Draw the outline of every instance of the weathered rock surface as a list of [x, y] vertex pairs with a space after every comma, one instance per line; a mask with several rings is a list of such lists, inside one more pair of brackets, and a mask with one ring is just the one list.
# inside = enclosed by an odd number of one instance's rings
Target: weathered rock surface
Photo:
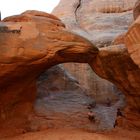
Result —
[[[35, 105], [36, 114], [44, 124], [44, 127], [51, 128], [82, 128], [87, 130], [89, 129], [94, 130], [95, 128], [95, 122], [91, 122], [88, 118], [88, 112], [96, 106], [96, 102], [89, 96], [86, 93], [85, 89], [80, 86], [77, 80], [73, 77], [61, 67], [60, 66], [56, 66], [52, 68], [51, 68], [41, 75], [37, 82], [37, 99]], [[94, 106], [90, 109], [88, 109], [88, 108], [91, 103]]]
[[138, 0], [137, 1], [133, 10], [134, 12], [133, 11], [134, 19], [138, 19], [137, 18], [140, 14], [140, 1]]
[[134, 22], [127, 33], [125, 37], [125, 43], [129, 53], [134, 62], [140, 67], [140, 1], [138, 1], [134, 9], [134, 16], [136, 20]]
[[[127, 2], [123, 0], [119, 2], [110, 0], [102, 1], [102, 4], [95, 0], [73, 0], [71, 1], [61, 0], [60, 5], [56, 8], [54, 13], [61, 18], [69, 29], [66, 29], [64, 24], [56, 17], [46, 13], [35, 11], [28, 11], [20, 15], [9, 17], [0, 22], [0, 70], [0, 124], [0, 138], [4, 136], [13, 135], [20, 133], [25, 133], [28, 131], [36, 131], [44, 128], [43, 123], [47, 128], [54, 127], [59, 127], [59, 125], [63, 125], [62, 118], [69, 126], [73, 126], [72, 121], [78, 126], [79, 124], [85, 128], [99, 128], [99, 130], [104, 129], [113, 128], [117, 114], [117, 110], [124, 101], [120, 100], [112, 104], [108, 102], [106, 107], [98, 104], [93, 108], [91, 104], [88, 108], [85, 108], [89, 103], [95, 101], [86, 94], [84, 89], [75, 80], [73, 81], [67, 74], [66, 79], [62, 79], [64, 75], [59, 79], [62, 83], [66, 82], [68, 83], [72, 82], [70, 86], [62, 86], [58, 88], [58, 82], [54, 82], [54, 74], [57, 70], [53, 69], [41, 75], [47, 69], [59, 63], [70, 62], [89, 63], [93, 70], [101, 77], [111, 82], [105, 81], [97, 77], [98, 81], [102, 81], [103, 87], [108, 87], [106, 91], [111, 91], [110, 89], [115, 86], [110, 83], [114, 83], [127, 97], [127, 108], [124, 114], [119, 115], [117, 122], [119, 126], [140, 130], [139, 118], [140, 104], [140, 80], [139, 76], [140, 72], [138, 59], [129, 54], [126, 47], [129, 49], [129, 45], [137, 43], [138, 39], [129, 43], [129, 39], [127, 37], [131, 32], [127, 31], [133, 20], [133, 15], [132, 11], [135, 1], [129, 0]], [[94, 125], [89, 121], [94, 120], [92, 115], [88, 121], [87, 117], [92, 114], [87, 115], [88, 111], [92, 111], [96, 114]], [[37, 100], [35, 104], [35, 108], [36, 114], [33, 110], [33, 105], [37, 92], [38, 92]], [[136, 26], [136, 30], [140, 30], [135, 24], [140, 21], [138, 16], [134, 24]], [[59, 70], [58, 74], [64, 74], [65, 74], [64, 70], [62, 73]], [[70, 91], [71, 87], [75, 88], [73, 92]], [[65, 116], [71, 116], [71, 121]], [[130, 28], [133, 32], [133, 24]], [[51, 79], [54, 83], [55, 84], [50, 84]], [[93, 42], [98, 48], [94, 47]], [[73, 32], [69, 32], [70, 28]], [[63, 104], [67, 105], [64, 108]], [[54, 119], [50, 117], [55, 116]], [[103, 120], [101, 122], [97, 120]], [[62, 12], [62, 7], [64, 8]], [[74, 32], [78, 34], [77, 36]], [[79, 119], [79, 114], [81, 118]]]
[[[100, 1], [94, 0], [73, 0], [71, 1], [61, 0], [59, 5], [55, 9], [53, 12], [56, 15], [66, 24], [66, 27], [83, 36], [89, 39], [95, 45], [100, 48], [97, 57], [91, 62], [91, 66], [97, 74], [101, 77], [110, 81], [116, 85], [126, 95], [128, 104], [127, 102], [128, 107], [126, 112], [126, 116], [124, 120], [127, 120], [125, 124], [123, 120], [123, 126], [127, 127], [132, 128], [140, 129], [139, 119], [140, 117], [139, 113], [140, 109], [140, 103], [139, 105], [140, 95], [140, 77], [137, 75], [140, 75], [140, 68], [135, 64], [139, 64], [139, 52], [137, 51], [130, 57], [126, 47], [128, 45], [135, 50], [139, 48], [137, 44], [134, 49], [131, 44], [136, 44], [138, 43], [139, 33], [138, 17], [134, 24], [131, 26], [133, 22], [133, 12], [132, 10], [135, 4], [136, 0], [122, 0], [118, 1], [104, 0]], [[129, 40], [127, 42], [127, 36], [129, 36]], [[135, 59], [133, 63], [131, 57]], [[61, 10], [63, 6], [65, 9]], [[135, 32], [130, 35], [131, 32]], [[110, 45], [114, 43], [116, 45]], [[128, 43], [131, 41], [133, 43]], [[129, 26], [130, 30], [128, 31]], [[130, 53], [129, 46], [128, 48]], [[136, 5], [137, 11], [138, 9]]]
[[27, 130], [28, 132], [28, 127], [33, 114], [33, 102], [35, 101], [36, 89], [36, 82], [39, 75], [47, 69], [54, 65], [64, 62], [87, 62], [93, 55], [98, 53], [98, 49], [93, 46], [89, 41], [75, 34], [68, 31], [60, 20], [54, 16], [46, 13], [35, 11], [28, 11], [20, 15], [9, 17], [0, 22], [0, 70], [1, 68], [0, 77], [0, 124], [1, 122], [0, 131], [1, 129], [0, 137], [6, 135], [13, 135], [16, 133], [21, 133]]
[[116, 36], [127, 31], [128, 27], [129, 27], [133, 20], [132, 13], [133, 15], [132, 10], [135, 4], [136, 0], [119, 0], [121, 1], [115, 0], [103, 0], [99, 1], [95, 0], [73, 0], [69, 2], [65, 0], [61, 0], [58, 6], [54, 9], [53, 14], [57, 15], [66, 25], [67, 28], [69, 28], [77, 33], [84, 36], [93, 42], [96, 46], [101, 47], [110, 45], [112, 41], [116, 38]]
[[76, 78], [82, 87], [84, 87], [88, 95], [92, 96], [96, 101], [97, 103], [101, 104], [105, 104], [108, 102], [108, 98], [111, 102], [116, 102], [114, 101], [118, 100], [118, 93], [120, 93], [120, 90], [117, 89], [116, 86], [106, 80], [101, 78], [95, 73], [93, 71], [89, 65], [88, 64], [70, 63], [67, 63], [63, 64], [64, 68]]
[[[115, 32], [120, 32], [116, 29], [121, 28], [118, 30], [122, 30], [122, 33], [125, 28], [123, 23], [120, 24], [122, 25], [118, 25], [117, 21], [114, 16], [116, 15], [114, 13], [112, 16], [98, 12], [99, 11], [95, 9], [94, 4], [100, 5], [99, 4], [99, 2], [94, 0], [95, 1], [85, 1], [73, 0], [70, 2], [63, 0], [61, 0], [61, 1], [58, 6], [53, 12], [53, 14], [57, 15], [65, 24], [67, 28], [87, 38], [92, 41], [97, 46], [101, 47], [108, 44], [104, 42], [102, 37], [99, 37], [103, 35], [105, 41], [111, 43], [113, 39], [111, 38], [114, 36], [114, 32], [113, 25], [115, 21], [116, 25], [116, 27]], [[84, 64], [78, 64], [74, 63], [76, 64], [64, 64], [64, 67], [72, 74], [73, 74], [82, 86], [84, 86], [89, 94], [93, 96], [97, 101], [101, 103], [106, 102], [108, 98], [111, 98], [111, 100], [115, 100], [113, 99], [116, 98], [116, 94], [121, 91], [119, 91], [113, 84], [106, 80], [101, 78], [95, 74], [89, 66], [90, 65]], [[127, 20], [128, 18], [128, 22], [131, 22], [131, 17], [126, 17]], [[122, 18], [123, 17], [118, 15], [118, 18], [121, 22]], [[105, 24], [108, 24], [108, 28], [110, 28], [111, 29], [107, 30]], [[88, 27], [91, 26], [91, 29], [87, 30]], [[114, 7], [117, 2], [115, 0]], [[125, 23], [127, 27], [129, 23]], [[107, 37], [110, 41], [107, 41], [106, 39]], [[111, 7], [108, 5], [106, 5], [106, 7]], [[108, 33], [110, 35], [108, 38]], [[127, 5], [126, 2], [125, 5]], [[132, 4], [127, 4], [130, 5]], [[93, 23], [95, 24], [90, 24]], [[92, 32], [94, 33], [89, 33]]]
[[[100, 52], [95, 61], [93, 61], [91, 65], [96, 73], [102, 77], [111, 81], [120, 88], [123, 93], [125, 93], [127, 100], [127, 105], [128, 109], [126, 112], [126, 116], [125, 120], [128, 116], [128, 122], [125, 124], [122, 125], [126, 126], [128, 126], [127, 125], [135, 128], [139, 128], [140, 125], [138, 119], [139, 121], [139, 112], [140, 106], [139, 102], [140, 98], [139, 93], [140, 95], [140, 80], [139, 76], [140, 70], [137, 65], [135, 65], [133, 61], [131, 59], [124, 45], [117, 45], [113, 46], [105, 47], [101, 49], [100, 48]], [[132, 114], [133, 117], [129, 117], [132, 116], [129, 114]]]
[[[52, 68], [51, 68], [41, 75], [37, 82], [37, 94], [38, 94], [35, 106], [36, 114], [38, 117], [40, 121], [36, 121], [36, 128], [38, 128], [42, 127], [42, 122], [44, 125], [44, 127], [51, 128], [80, 128], [92, 131], [103, 130], [109, 130], [113, 128], [115, 123], [116, 117], [117, 108], [121, 108], [124, 106], [124, 102], [123, 98], [121, 94], [117, 94], [115, 99], [114, 102], [111, 96], [110, 99], [110, 103], [104, 102], [104, 104], [100, 102], [96, 99], [96, 103], [95, 101], [91, 96], [87, 95], [87, 91], [79, 84], [77, 80], [73, 77], [61, 66], [56, 66]], [[88, 115], [91, 111], [94, 112], [94, 119], [93, 121], [89, 120], [89, 116]]]
[[[113, 40], [120, 34], [127, 32], [128, 26], [132, 23], [133, 19], [132, 12], [133, 6], [135, 2], [131, 0], [127, 1], [114, 1], [108, 0], [104, 1], [90, 0], [83, 0], [81, 1], [77, 0], [73, 0], [69, 2], [65, 0], [61, 0], [58, 6], [53, 12], [53, 14], [57, 15], [66, 25], [67, 28], [87, 38], [95, 44], [96, 46], [101, 47], [110, 45]], [[105, 98], [110, 96], [114, 96], [114, 93], [118, 92], [117, 88], [111, 83], [105, 80], [98, 77], [91, 69], [88, 65], [84, 64], [80, 65], [76, 64], [65, 64], [64, 67], [65, 67], [73, 74], [74, 74], [80, 83], [81, 84], [86, 87], [87, 91], [91, 94], [96, 98], [96, 97], [100, 99], [104, 96], [104, 100], [105, 102]]]

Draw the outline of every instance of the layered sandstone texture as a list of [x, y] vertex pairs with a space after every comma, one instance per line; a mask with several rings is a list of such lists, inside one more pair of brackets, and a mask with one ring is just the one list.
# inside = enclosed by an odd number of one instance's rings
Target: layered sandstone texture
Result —
[[[114, 0], [116, 1], [108, 0], [103, 0], [99, 1], [95, 0], [73, 0], [69, 2], [65, 0], [61, 0], [58, 6], [54, 9], [53, 13], [57, 16], [65, 23], [67, 28], [87, 38], [91, 41], [98, 47], [102, 47], [110, 45], [117, 35], [122, 34], [127, 31], [128, 27], [132, 22], [133, 21], [132, 12], [133, 7], [135, 3], [135, 1], [129, 0], [130, 1]], [[77, 78], [81, 85], [84, 86], [87, 90], [88, 94], [92, 95], [99, 103], [104, 103], [109, 98], [114, 99], [116, 94], [120, 93], [120, 92], [116, 87], [116, 86], [109, 82], [101, 78], [95, 74], [89, 66], [85, 64], [65, 64], [64, 67]]]
[[[44, 124], [44, 127], [47, 126], [47, 128], [82, 128], [87, 129], [91, 128], [91, 130], [95, 127], [97, 127], [95, 123], [90, 121], [88, 118], [88, 112], [93, 109], [96, 105], [96, 102], [91, 97], [87, 95], [85, 89], [80, 86], [77, 80], [64, 70], [62, 66], [56, 66], [48, 70], [40, 76], [37, 82], [37, 99], [35, 103], [35, 110], [37, 115]], [[91, 109], [88, 109], [88, 107], [91, 103], [92, 105]]]
[[125, 42], [126, 46], [128, 49], [128, 51], [131, 57], [136, 64], [140, 67], [140, 34], [139, 36], [140, 30], [140, 1], [138, 1], [135, 6], [134, 9], [134, 16], [135, 20], [131, 27], [130, 28], [127, 34], [126, 33]]
[[[7, 136], [12, 136], [19, 134], [53, 128], [63, 128], [60, 134], [65, 137], [54, 137], [54, 139], [75, 139], [70, 135], [74, 132], [69, 130], [64, 134], [63, 132], [64, 128], [76, 128], [77, 134], [75, 135], [77, 139], [91, 139], [92, 136], [101, 140], [108, 139], [139, 139], [140, 123], [139, 125], [140, 113], [140, 84], [139, 52], [138, 44], [139, 40], [139, 15], [138, 13], [139, 1], [135, 4], [135, 0], [82, 0], [61, 0], [60, 3], [53, 13], [59, 17], [66, 25], [66, 27], [57, 17], [43, 12], [35, 11], [26, 11], [20, 15], [9, 17], [0, 22], [0, 70], [1, 68], [0, 77], [0, 139], [6, 139]], [[51, 129], [47, 136], [34, 133], [27, 134], [14, 139], [31, 139], [34, 135], [34, 139], [52, 139], [54, 133]], [[115, 127], [114, 132], [98, 134], [94, 135], [80, 131], [81, 138], [77, 129], [80, 128], [93, 131], [111, 129]], [[75, 77], [68, 73], [62, 65], [51, 68], [52, 66], [67, 62], [88, 63], [92, 68], [86, 65], [73, 64], [65, 66]], [[124, 100], [121, 92], [125, 93], [127, 101], [126, 108], [123, 113]], [[134, 12], [135, 22], [133, 18], [133, 8], [135, 6]], [[78, 67], [75, 73], [75, 65]], [[121, 129], [120, 126], [129, 130]], [[128, 132], [130, 137], [126, 136]], [[116, 136], [118, 133], [121, 137]], [[91, 73], [92, 69], [95, 73]], [[117, 115], [118, 118], [116, 122]]]
[[20, 15], [9, 17], [0, 22], [0, 70], [1, 68], [0, 77], [0, 124], [0, 137], [21, 133], [25, 133], [27, 131], [32, 131], [36, 130], [36, 126], [32, 125], [32, 121], [36, 118], [33, 109], [33, 104], [35, 100], [37, 92], [37, 85], [36, 87], [37, 80], [41, 73], [52, 66], [64, 62], [85, 62], [85, 63], [98, 53], [98, 49], [93, 46], [89, 41], [67, 30], [62, 22], [56, 17], [52, 15], [43, 12], [35, 11], [27, 11]]
[[[110, 130], [110, 129], [114, 128], [115, 121], [116, 119], [117, 113], [116, 113], [118, 108], [123, 108], [124, 106], [124, 99], [122, 94], [117, 94], [115, 99], [114, 100], [110, 97], [113, 100], [108, 100], [108, 102], [104, 102], [104, 104], [99, 104], [96, 99], [95, 100], [92, 96], [88, 95], [87, 91], [84, 87], [80, 85], [77, 79], [76, 79], [64, 69], [62, 65], [60, 66], [56, 66], [51, 68], [44, 73], [40, 76], [37, 82], [37, 97], [35, 105], [35, 111], [40, 121], [40, 126], [42, 122], [47, 128], [81, 128], [85, 130], [92, 131]], [[90, 119], [89, 116], [90, 114], [93, 115], [93, 119]]]
[[[114, 34], [113, 27], [111, 26], [114, 26], [113, 20], [116, 18], [113, 16], [106, 15], [106, 17], [103, 16], [106, 14], [101, 14], [97, 9], [95, 11], [95, 7], [97, 8], [101, 6], [104, 8], [103, 5], [107, 6], [105, 8], [108, 8], [108, 3], [104, 2], [103, 4], [99, 4], [102, 2], [94, 1], [85, 1], [73, 0], [70, 2], [62, 0], [53, 12], [53, 14], [57, 15], [65, 24], [67, 28], [72, 30], [72, 31], [77, 33], [87, 38], [95, 44], [95, 45], [100, 47], [108, 44], [108, 42], [111, 42]], [[106, 103], [108, 99], [110, 100], [114, 100], [118, 97], [115, 96], [120, 92], [115, 85], [106, 80], [101, 78], [91, 69], [89, 65], [85, 64], [80, 64], [74, 63], [76, 64], [64, 64], [64, 67], [75, 77], [84, 88], [86, 88], [88, 94], [92, 95], [96, 100], [98, 103], [102, 104]], [[121, 27], [117, 23], [117, 28], [124, 28], [126, 27]], [[110, 30], [106, 29], [106, 26], [111, 29]], [[121, 26], [125, 26], [123, 22]], [[116, 2], [112, 4], [115, 6]], [[128, 8], [131, 5], [127, 5]], [[125, 22], [126, 26], [127, 26], [128, 22], [127, 25]], [[118, 32], [120, 31], [115, 30]], [[109, 39], [110, 41], [107, 40]]]
[[[61, 19], [65, 23], [67, 28], [88, 39], [99, 48], [99, 52], [96, 57], [96, 58], [89, 62], [96, 74], [103, 78], [108, 80], [115, 84], [126, 96], [127, 100], [127, 108], [125, 111], [125, 118], [121, 118], [124, 120], [118, 122], [124, 127], [131, 128], [140, 129], [139, 118], [140, 120], [139, 110], [140, 112], [140, 106], [139, 102], [140, 98], [140, 70], [138, 66], [139, 64], [139, 45], [138, 45], [140, 33], [139, 32], [139, 16], [138, 18], [139, 10], [139, 1], [135, 6], [136, 0], [99, 0], [101, 1], [93, 0], [75, 0], [69, 1], [65, 0], [61, 0], [58, 6], [54, 9], [53, 13]], [[134, 13], [136, 21], [134, 23], [133, 12], [134, 6], [135, 8]], [[106, 82], [100, 82], [103, 86]], [[108, 84], [109, 87], [113, 87], [112, 85]], [[87, 73], [86, 69], [84, 73]]]

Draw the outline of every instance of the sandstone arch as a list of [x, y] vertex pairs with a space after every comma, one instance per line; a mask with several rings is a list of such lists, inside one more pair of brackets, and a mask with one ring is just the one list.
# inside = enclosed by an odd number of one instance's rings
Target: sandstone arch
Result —
[[[80, 36], [75, 34], [64, 28], [64, 24], [60, 20], [54, 16], [45, 13], [34, 11], [28, 11], [20, 15], [6, 18], [0, 24], [0, 28], [4, 26], [8, 27], [9, 32], [4, 32], [0, 33], [1, 52], [0, 53], [0, 66], [1, 70], [0, 77], [0, 93], [1, 99], [0, 97], [1, 106], [0, 104], [1, 114], [1, 122], [5, 121], [7, 118], [11, 118], [16, 116], [20, 118], [23, 122], [19, 121], [19, 125], [23, 125], [22, 123], [26, 121], [26, 115], [32, 112], [32, 104], [34, 100], [36, 91], [36, 80], [39, 75], [44, 71], [52, 66], [60, 63], [69, 62], [89, 63], [96, 73], [102, 77], [114, 83], [125, 93], [129, 100], [128, 99], [129, 108], [127, 113], [129, 114], [131, 110], [135, 111], [131, 114], [138, 114], [139, 110], [139, 85], [140, 81], [138, 76], [140, 71], [137, 65], [134, 64], [126, 50], [125, 46], [119, 44], [114, 46], [99, 48], [101, 49], [96, 48], [91, 42], [84, 38]], [[11, 30], [14, 29], [20, 30], [20, 33], [12, 33]], [[134, 122], [134, 123], [138, 129], [140, 124], [135, 124], [138, 122]], [[22, 112], [23, 109], [26, 112]], [[80, 29], [78, 26], [78, 30]]]
[[[99, 52], [97, 56], [90, 64], [96, 73], [101, 77], [106, 79], [112, 82], [120, 88], [125, 94], [127, 98], [129, 109], [125, 112], [127, 112], [128, 120], [127, 124], [131, 124], [131, 119], [136, 116], [137, 116], [135, 120], [139, 120], [139, 108], [140, 110], [139, 101], [140, 100], [139, 95], [140, 91], [139, 86], [140, 80], [139, 76], [140, 71], [138, 66], [139, 64], [139, 56], [138, 45], [135, 45], [138, 41], [139, 19], [138, 21], [139, 2], [135, 5], [136, 0], [135, 1], [131, 0], [123, 1], [125, 0], [115, 1], [107, 0], [103, 1], [103, 4], [96, 0], [72, 0], [69, 7], [69, 2], [65, 0], [61, 0], [58, 6], [54, 9], [53, 13], [61, 19], [65, 23], [67, 28], [83, 36], [88, 39], [92, 42], [99, 48]], [[131, 125], [139, 128], [139, 123], [137, 121]], [[137, 20], [133, 24], [133, 7], [134, 9], [134, 15]], [[131, 44], [128, 42], [128, 38], [130, 38]], [[64, 6], [64, 10], [60, 9]], [[115, 45], [111, 42], [114, 41]], [[128, 27], [130, 29], [128, 32]], [[128, 52], [126, 51], [128, 47]], [[136, 51], [132, 53], [135, 49]], [[133, 36], [132, 38], [129, 36]], [[132, 42], [134, 43], [132, 46]], [[135, 47], [131, 47], [134, 45]]]
[[[80, 36], [75, 34], [64, 28], [64, 24], [56, 17], [52, 15], [45, 13], [37, 11], [28, 11], [23, 14], [6, 18], [0, 22], [0, 28], [6, 27], [6, 30], [2, 30], [0, 33], [0, 49], [1, 47], [0, 56], [0, 70], [1, 68], [0, 77], [1, 81], [0, 82], [0, 116], [1, 128], [6, 128], [9, 123], [12, 124], [8, 128], [16, 131], [16, 127], [25, 127], [26, 120], [28, 122], [29, 117], [33, 112], [33, 105], [36, 95], [36, 81], [39, 75], [44, 71], [54, 65], [61, 63], [67, 62], [71, 62], [88, 63], [89, 60], [94, 58], [98, 52], [98, 49], [91, 43], [86, 39]], [[21, 31], [18, 33], [12, 32], [13, 29]]]

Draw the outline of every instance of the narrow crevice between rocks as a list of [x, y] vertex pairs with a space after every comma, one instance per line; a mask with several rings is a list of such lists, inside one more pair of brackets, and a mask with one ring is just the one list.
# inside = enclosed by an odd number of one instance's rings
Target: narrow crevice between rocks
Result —
[[78, 4], [75, 10], [75, 17], [77, 24], [78, 22], [78, 20], [77, 13], [81, 6], [82, 2], [82, 0], [79, 0]]

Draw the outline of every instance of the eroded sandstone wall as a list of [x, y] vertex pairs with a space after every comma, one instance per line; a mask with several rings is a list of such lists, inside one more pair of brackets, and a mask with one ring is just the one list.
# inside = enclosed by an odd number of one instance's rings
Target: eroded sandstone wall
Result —
[[[139, 102], [140, 98], [139, 94], [140, 92], [140, 79], [138, 75], [140, 75], [140, 70], [136, 64], [140, 65], [139, 64], [139, 54], [138, 45], [135, 45], [135, 50], [138, 49], [131, 56], [133, 56], [131, 60], [130, 54], [129, 56], [126, 46], [130, 47], [134, 50], [133, 46], [129, 41], [138, 43], [139, 29], [139, 23], [138, 18], [133, 25], [134, 20], [133, 15], [133, 9], [137, 0], [119, 0], [121, 1], [103, 0], [99, 1], [95, 0], [75, 0], [71, 1], [61, 0], [59, 5], [54, 9], [53, 13], [62, 19], [62, 20], [66, 25], [66, 27], [83, 36], [87, 38], [94, 44], [99, 48], [99, 55], [91, 62], [91, 66], [96, 73], [101, 77], [110, 81], [116, 85], [127, 97], [128, 110], [126, 112], [127, 120], [125, 124], [134, 128], [139, 128], [139, 122], [138, 124], [139, 116], [139, 112], [140, 106]], [[139, 10], [136, 10], [139, 7], [137, 3], [134, 13], [136, 19], [137, 15], [138, 16]], [[125, 42], [125, 34], [127, 33], [129, 37], [128, 41]], [[105, 85], [104, 82], [99, 82], [103, 85]], [[61, 10], [63, 6], [65, 10]], [[113, 87], [109, 84], [108, 86]], [[132, 52], [128, 49], [130, 53]], [[130, 26], [130, 30], [128, 30]]]
[[[131, 23], [133, 19], [132, 16], [132, 3], [134, 6], [134, 2], [130, 1], [130, 3], [114, 1], [116, 2], [109, 1], [105, 1], [101, 2], [97, 1], [84, 1], [74, 0], [70, 2], [63, 0], [62, 0], [56, 8], [54, 9], [53, 14], [57, 15], [66, 25], [67, 28], [72, 30], [72, 31], [81, 35], [87, 38], [95, 44], [96, 46], [101, 47], [109, 45], [117, 35], [126, 31], [128, 27]], [[120, 92], [115, 85], [114, 85], [108, 81], [102, 79], [93, 72], [89, 65], [85, 64], [64, 64], [64, 67], [72, 73], [78, 80], [87, 90], [89, 94], [93, 95], [93, 97], [102, 102], [106, 102], [107, 98], [111, 98], [112, 101], [117, 96], [113, 93], [117, 93]], [[103, 8], [107, 10], [108, 8], [112, 14], [108, 14], [109, 12], [104, 12], [99, 9], [103, 9]], [[115, 9], [117, 11], [111, 11], [111, 10]], [[127, 19], [123, 21], [124, 17], [125, 18]], [[129, 12], [124, 12], [124, 11], [128, 11]]]
[[[67, 28], [71, 29], [73, 32], [65, 28], [65, 25], [55, 16], [45, 13], [37, 11], [28, 11], [20, 15], [9, 17], [0, 22], [0, 46], [1, 50], [0, 55], [0, 80], [1, 78], [0, 85], [0, 137], [9, 136], [24, 133], [31, 131], [37, 131], [42, 129], [47, 126], [56, 127], [63, 125], [63, 118], [68, 125], [71, 126], [73, 121], [89, 129], [91, 124], [97, 130], [105, 130], [114, 127], [114, 124], [126, 128], [134, 130], [140, 130], [139, 117], [140, 119], [139, 110], [140, 106], [139, 102], [140, 98], [140, 80], [139, 76], [140, 74], [139, 63], [136, 58], [131, 56], [131, 52], [129, 49], [131, 43], [137, 46], [139, 31], [139, 21], [138, 14], [135, 16], [136, 20], [132, 26], [133, 18], [132, 9], [134, 5], [134, 1], [120, 1], [122, 2], [106, 0], [104, 6], [96, 1], [76, 0], [70, 1], [62, 0], [55, 12], [65, 23]], [[127, 101], [127, 107], [123, 114], [119, 113], [119, 120], [115, 123], [117, 115], [117, 108], [122, 109], [119, 102], [108, 102], [104, 104], [98, 104], [94, 105], [93, 98], [87, 95], [88, 94], [87, 89], [87, 85], [97, 93], [103, 91], [102, 94], [106, 95], [104, 91], [113, 91], [110, 95], [114, 95], [114, 90], [120, 97], [121, 94], [114, 88], [110, 82], [114, 84], [126, 95]], [[79, 82], [76, 80], [73, 81], [65, 72], [60, 70], [57, 75], [61, 74], [60, 78], [55, 79], [54, 74], [59, 69], [50, 70], [44, 73], [42, 73], [54, 65], [69, 62], [88, 63], [98, 76], [93, 76], [96, 80], [90, 78], [87, 74], [90, 74], [87, 65], [79, 67], [76, 64], [77, 72], [80, 68], [85, 70], [77, 73], [73, 70], [76, 77], [81, 79], [80, 74], [87, 75]], [[127, 38], [127, 35], [131, 34], [131, 31], [138, 38]], [[39, 93], [37, 97], [36, 106], [33, 106], [37, 92]], [[70, 122], [67, 117], [67, 113], [72, 118]], [[59, 88], [59, 79], [63, 84]], [[99, 6], [99, 8], [94, 8], [92, 4]], [[102, 90], [96, 90], [97, 87], [101, 87]], [[95, 122], [93, 123], [93, 116], [95, 116]], [[73, 63], [71, 69], [75, 69]], [[89, 101], [89, 97], [92, 101], [92, 105]], [[102, 80], [99, 76], [107, 80]], [[71, 87], [76, 89], [71, 91]], [[123, 95], [119, 98], [123, 100]], [[98, 48], [94, 47], [93, 42]], [[110, 5], [106, 5], [106, 3], [111, 3]], [[99, 85], [94, 87], [95, 83]], [[77, 111], [75, 112], [71, 114], [71, 111]], [[81, 35], [82, 36], [76, 35], [76, 33]], [[66, 106], [62, 107], [64, 103]], [[95, 113], [94, 115], [88, 113]], [[93, 85], [90, 84], [94, 81]], [[66, 110], [67, 106], [69, 111]], [[63, 12], [61, 8], [64, 8]], [[128, 32], [127, 31], [130, 26], [130, 28]], [[81, 118], [79, 120], [79, 114]], [[77, 117], [73, 119], [75, 115]]]
[[[90, 54], [91, 58], [93, 53], [98, 53], [98, 49], [92, 44], [87, 40], [80, 36], [76, 35], [65, 29], [65, 25], [56, 17], [52, 15], [43, 12], [35, 11], [27, 11], [19, 15], [14, 16], [6, 18], [0, 22], [0, 63], [0, 106], [0, 137], [11, 136], [17, 134], [25, 133], [28, 131], [34, 131], [34, 124], [31, 128], [32, 121], [34, 120], [34, 103], [36, 98], [37, 88], [36, 84], [38, 78], [42, 72], [54, 65], [65, 62], [77, 62], [78, 58], [80, 62], [84, 61], [87, 62], [89, 58], [87, 60], [87, 55], [84, 53]], [[81, 57], [84, 59], [82, 61]]]

